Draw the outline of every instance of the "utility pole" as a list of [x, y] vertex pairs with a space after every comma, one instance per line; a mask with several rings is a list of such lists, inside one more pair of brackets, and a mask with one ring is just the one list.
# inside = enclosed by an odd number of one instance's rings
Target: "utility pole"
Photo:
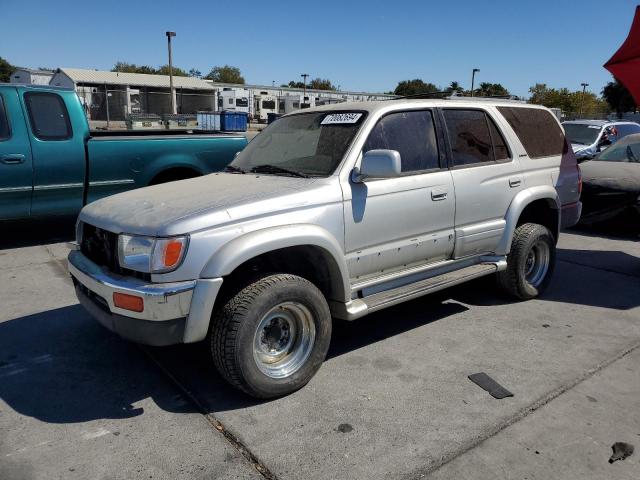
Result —
[[301, 103], [305, 103], [306, 101], [306, 81], [309, 75], [309, 74], [304, 73], [300, 75], [303, 77], [303, 102]]
[[176, 103], [175, 92], [173, 82], [172, 59], [172, 55], [171, 38], [176, 36], [176, 32], [167, 31], [166, 34], [168, 42], [168, 58], [169, 72], [170, 92], [171, 113], [175, 114], [177, 113], [176, 107]]
[[480, 72], [480, 69], [476, 68], [475, 67], [472, 71], [472, 75], [471, 90], [471, 97], [475, 96], [474, 95], [474, 88], [475, 74], [478, 72]]
[[579, 116], [582, 116], [583, 112], [583, 108], [585, 93], [586, 87], [590, 85], [587, 83], [581, 83], [582, 88], [583, 87], [581, 99], [580, 110]]

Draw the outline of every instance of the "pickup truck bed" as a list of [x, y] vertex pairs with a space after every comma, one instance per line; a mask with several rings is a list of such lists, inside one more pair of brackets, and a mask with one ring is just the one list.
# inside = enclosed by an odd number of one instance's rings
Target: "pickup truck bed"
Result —
[[106, 196], [139, 187], [202, 175], [223, 169], [247, 143], [246, 137], [238, 134], [218, 134], [138, 132], [90, 132], [84, 112], [76, 93], [72, 90], [43, 86], [0, 84], [0, 220], [62, 215], [76, 215], [85, 204]]

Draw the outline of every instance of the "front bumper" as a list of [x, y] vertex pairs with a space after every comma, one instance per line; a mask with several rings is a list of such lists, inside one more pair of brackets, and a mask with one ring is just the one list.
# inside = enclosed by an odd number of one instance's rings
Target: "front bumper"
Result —
[[[105, 270], [89, 260], [78, 250], [69, 253], [69, 271], [73, 279], [77, 296], [80, 302], [103, 326], [125, 338], [140, 343], [158, 346], [185, 342], [187, 326], [194, 291], [198, 282], [194, 281], [153, 284], [134, 278], [119, 276]], [[123, 293], [143, 297], [144, 307], [142, 312], [135, 312], [119, 308], [114, 305], [113, 293]], [[198, 312], [194, 312], [194, 317], [197, 321]]]

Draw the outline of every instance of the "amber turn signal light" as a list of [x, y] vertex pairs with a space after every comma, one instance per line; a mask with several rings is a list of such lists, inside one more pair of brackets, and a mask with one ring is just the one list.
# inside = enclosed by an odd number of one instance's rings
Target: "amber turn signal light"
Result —
[[168, 268], [176, 265], [180, 259], [182, 251], [183, 245], [181, 241], [172, 240], [167, 243], [165, 249], [163, 257], [163, 262], [164, 266]]
[[142, 297], [121, 293], [113, 293], [113, 302], [116, 307], [135, 312], [142, 312], [144, 309], [144, 303]]

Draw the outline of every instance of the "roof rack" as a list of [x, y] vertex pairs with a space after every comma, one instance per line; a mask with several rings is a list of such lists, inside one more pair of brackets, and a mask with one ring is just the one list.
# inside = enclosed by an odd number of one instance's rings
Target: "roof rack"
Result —
[[471, 97], [452, 94], [452, 92], [446, 91], [439, 91], [437, 92], [428, 92], [410, 95], [398, 96], [385, 100], [414, 99], [433, 99], [452, 100], [475, 101], [485, 101], [489, 100], [514, 102], [519, 103], [526, 103], [526, 101], [515, 96], [509, 95], [483, 96], [477, 96]]

